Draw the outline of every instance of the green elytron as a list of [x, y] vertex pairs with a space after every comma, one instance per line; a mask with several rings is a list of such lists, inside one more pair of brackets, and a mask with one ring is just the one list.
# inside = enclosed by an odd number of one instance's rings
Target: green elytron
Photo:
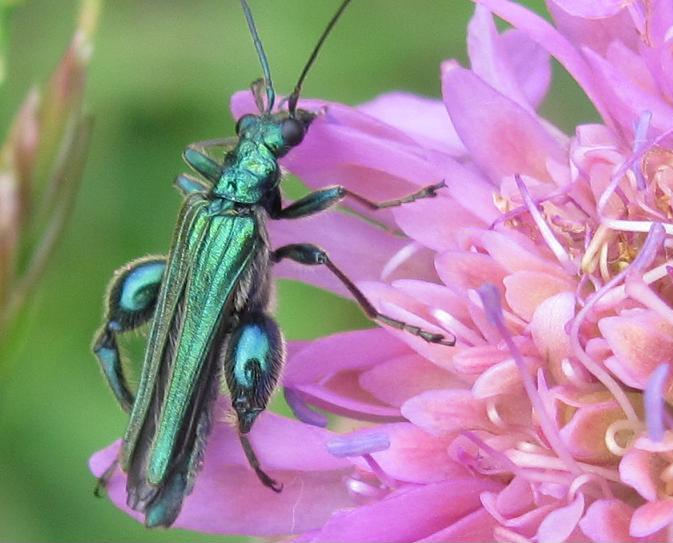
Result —
[[[236, 128], [237, 138], [196, 143], [187, 147], [183, 158], [198, 175], [181, 174], [175, 181], [184, 198], [168, 257], [146, 257], [128, 264], [116, 273], [109, 289], [105, 323], [95, 338], [94, 350], [107, 380], [121, 407], [131, 413], [118, 463], [127, 475], [127, 505], [145, 515], [146, 526], [170, 526], [179, 514], [184, 498], [191, 492], [211, 425], [211, 410], [223, 372], [237, 418], [239, 437], [247, 459], [262, 483], [278, 493], [283, 487], [263, 471], [247, 437], [257, 416], [265, 409], [276, 384], [285, 359], [283, 335], [268, 310], [272, 286], [270, 271], [273, 264], [285, 258], [307, 265], [324, 265], [342, 281], [369, 317], [387, 325], [413, 333], [429, 342], [453, 345], [451, 340], [379, 313], [352, 282], [319, 247], [311, 244], [294, 244], [271, 249], [265, 226], [267, 219], [295, 219], [317, 213], [350, 196], [374, 209], [393, 206], [434, 195], [443, 184], [432, 185], [401, 199], [375, 204], [337, 185], [316, 191], [284, 208], [281, 203], [279, 158], [301, 143], [316, 114], [296, 108], [302, 83], [327, 35], [350, 1], [345, 0], [326, 28], [287, 101], [287, 110], [274, 111], [275, 96], [268, 64], [246, 0], [240, 0], [263, 68], [264, 79], [251, 86], [260, 114], [240, 117]], [[151, 320], [151, 325], [137, 392], [131, 392], [123, 371], [116, 337]], [[225, 151], [221, 162], [212, 157], [217, 149]]]

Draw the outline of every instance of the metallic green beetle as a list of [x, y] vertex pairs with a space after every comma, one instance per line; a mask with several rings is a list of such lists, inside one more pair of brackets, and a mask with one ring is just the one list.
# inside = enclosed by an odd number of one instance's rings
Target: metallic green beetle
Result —
[[[316, 191], [286, 207], [281, 207], [279, 159], [301, 142], [316, 114], [296, 108], [302, 83], [326, 36], [350, 1], [345, 0], [326, 28], [287, 101], [287, 111], [273, 112], [275, 97], [268, 64], [247, 3], [240, 0], [264, 71], [264, 80], [253, 84], [252, 88], [260, 113], [239, 118], [236, 128], [237, 138], [192, 144], [185, 150], [184, 159], [199, 177], [182, 174], [175, 181], [184, 198], [168, 257], [146, 257], [128, 264], [116, 273], [109, 288], [105, 323], [95, 338], [94, 350], [104, 374], [121, 407], [131, 413], [118, 463], [127, 476], [128, 506], [144, 514], [146, 526], [171, 526], [179, 513], [184, 499], [192, 490], [210, 428], [212, 405], [223, 372], [236, 416], [241, 444], [250, 464], [263, 484], [278, 492], [283, 487], [262, 470], [247, 437], [257, 416], [266, 408], [285, 360], [283, 335], [268, 310], [272, 287], [270, 271], [273, 264], [287, 258], [306, 265], [324, 265], [342, 281], [369, 317], [387, 325], [406, 330], [430, 342], [452, 345], [453, 341], [379, 313], [322, 249], [310, 244], [293, 244], [271, 250], [265, 226], [267, 219], [294, 219], [317, 213], [350, 196], [376, 210], [431, 196], [444, 184], [432, 185], [399, 200], [375, 204], [337, 185]], [[132, 394], [123, 371], [117, 340], [118, 335], [150, 321], [151, 325], [138, 389]], [[218, 162], [208, 154], [224, 147], [224, 159]], [[100, 480], [103, 485], [117, 465], [113, 465]]]

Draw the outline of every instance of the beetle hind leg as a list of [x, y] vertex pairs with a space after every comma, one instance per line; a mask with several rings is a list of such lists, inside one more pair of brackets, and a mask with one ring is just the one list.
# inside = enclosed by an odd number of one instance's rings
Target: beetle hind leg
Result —
[[106, 469], [97, 479], [96, 485], [93, 492], [95, 497], [102, 497], [103, 490], [107, 487], [107, 484], [114, 473], [119, 463], [117, 457], [113, 461]]
[[255, 472], [258, 478], [262, 483], [265, 486], [277, 493], [281, 492], [283, 488], [283, 484], [278, 482], [272, 478], [263, 470], [250, 442], [247, 434], [239, 433], [239, 438], [244, 452], [249, 464]]
[[224, 371], [226, 382], [231, 395], [232, 405], [237, 415], [239, 439], [249, 464], [263, 484], [276, 492], [282, 491], [282, 485], [269, 476], [262, 468], [249, 440], [248, 435], [258, 415], [265, 409], [276, 386], [285, 357], [284, 341], [277, 323], [268, 315], [260, 311], [242, 315], [240, 322], [232, 333], [225, 356]]
[[134, 398], [125, 377], [117, 339], [118, 334], [135, 329], [150, 319], [153, 314], [166, 262], [164, 257], [147, 257], [134, 261], [117, 271], [110, 285], [107, 298], [106, 321], [95, 337], [93, 349], [106, 379], [118, 402], [127, 413], [133, 404]]

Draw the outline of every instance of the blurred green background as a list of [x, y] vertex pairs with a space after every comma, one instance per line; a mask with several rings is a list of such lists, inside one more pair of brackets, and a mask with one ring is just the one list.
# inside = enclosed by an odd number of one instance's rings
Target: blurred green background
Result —
[[[175, 531], [148, 531], [115, 509], [107, 500], [92, 497], [94, 481], [86, 465], [90, 454], [120, 436], [126, 420], [105, 385], [89, 347], [93, 333], [101, 323], [102, 295], [113, 270], [134, 257], [166, 251], [180, 199], [171, 185], [175, 174], [185, 170], [179, 155], [190, 141], [234, 134], [228, 107], [229, 96], [261, 74], [238, 2], [231, 0], [113, 0], [104, 5], [89, 76], [86, 103], [95, 116], [94, 134], [83, 183], [73, 215], [18, 333], [11, 337], [11, 354], [0, 374], [0, 541], [194, 541], [235, 540]], [[402, 89], [439, 97], [438, 62], [453, 56], [465, 63], [465, 26], [474, 7], [464, 0], [355, 0], [329, 40], [305, 86], [305, 95], [355, 104], [392, 89]], [[68, 44], [76, 18], [77, 2], [68, 0], [26, 0], [15, 12], [11, 22], [7, 83], [0, 99], [0, 119], [3, 132], [32, 82], [44, 82]], [[338, 1], [251, 0], [256, 21], [269, 57], [278, 92], [289, 91], [324, 25], [338, 5]], [[339, 330], [367, 325], [353, 304], [304, 285], [280, 281], [278, 317], [288, 339], [311, 338]], [[552, 92], [542, 111], [568, 132], [577, 123], [594, 120], [596, 115], [568, 76], [556, 69]], [[132, 352], [137, 353], [143, 344], [136, 338]], [[524, 2], [540, 11], [542, 2]]]

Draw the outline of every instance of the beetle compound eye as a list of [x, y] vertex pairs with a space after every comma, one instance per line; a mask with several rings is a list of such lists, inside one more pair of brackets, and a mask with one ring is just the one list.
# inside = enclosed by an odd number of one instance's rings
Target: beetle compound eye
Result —
[[283, 140], [287, 145], [293, 147], [300, 144], [304, 137], [304, 127], [300, 122], [292, 118], [284, 120], [281, 128]]
[[237, 135], [239, 135], [243, 132], [247, 131], [256, 121], [257, 117], [252, 114], [246, 114], [239, 118], [237, 122], [235, 130]]

